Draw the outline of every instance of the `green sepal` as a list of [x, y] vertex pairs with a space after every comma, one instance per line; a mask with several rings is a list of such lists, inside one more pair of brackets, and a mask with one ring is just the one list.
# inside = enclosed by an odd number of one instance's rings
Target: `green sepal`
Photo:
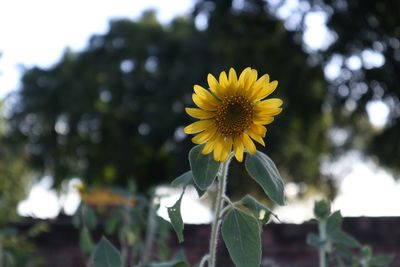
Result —
[[277, 168], [272, 160], [268, 156], [258, 150], [254, 155], [248, 154], [246, 158], [245, 163], [246, 169], [249, 174], [262, 188], [269, 198], [279, 205], [285, 205], [284, 194], [284, 186], [282, 177], [281, 177]]
[[188, 171], [186, 172], [175, 179], [171, 182], [171, 185], [174, 186], [180, 186], [185, 187], [189, 185], [193, 186], [197, 192], [200, 198], [205, 194], [206, 190], [203, 190], [198, 187], [194, 181], [192, 171]]
[[257, 219], [263, 224], [269, 223], [268, 222], [271, 216], [272, 215], [277, 216], [275, 215], [274, 215], [270, 208], [262, 204], [250, 195], [247, 195], [238, 202], [242, 205], [251, 211], [251, 212], [255, 217]]
[[94, 267], [123, 267], [123, 263], [121, 255], [117, 249], [104, 237], [102, 237], [101, 241], [97, 244], [93, 257]]
[[213, 182], [218, 172], [220, 166], [219, 162], [215, 161], [212, 154], [204, 155], [202, 153], [203, 145], [197, 145], [190, 150], [189, 155], [189, 161], [191, 169], [193, 176], [194, 183], [202, 190], [206, 190]]
[[183, 197], [183, 192], [180, 197], [177, 201], [172, 207], [168, 207], [168, 214], [172, 225], [177, 235], [179, 242], [180, 243], [184, 241], [183, 231], [184, 227], [180, 209], [182, 197]]
[[261, 263], [261, 228], [257, 219], [243, 211], [235, 208], [229, 210], [224, 219], [222, 225], [222, 236], [232, 260], [237, 267], [258, 267]]

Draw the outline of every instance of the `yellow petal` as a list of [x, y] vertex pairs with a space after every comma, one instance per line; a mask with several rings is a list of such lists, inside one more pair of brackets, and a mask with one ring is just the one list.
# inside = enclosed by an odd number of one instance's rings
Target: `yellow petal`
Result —
[[281, 105], [282, 107], [283, 101], [281, 99], [277, 98], [271, 98], [257, 103], [256, 106], [256, 108], [266, 109], [270, 109], [279, 108]]
[[238, 136], [234, 138], [234, 142], [233, 147], [234, 145], [235, 158], [240, 162], [244, 161], [243, 160], [243, 153], [244, 151], [243, 144], [240, 137], [239, 138]]
[[230, 68], [229, 73], [229, 83], [232, 85], [236, 85], [237, 83], [238, 82], [236, 73], [234, 69], [232, 68]]
[[262, 99], [263, 99], [269, 95], [276, 89], [278, 85], [278, 81], [271, 81], [273, 82], [269, 83], [266, 85], [261, 89], [259, 91], [253, 98], [252, 100], [254, 101], [258, 101]]
[[224, 141], [223, 148], [221, 152], [220, 158], [221, 162], [225, 162], [229, 157], [230, 153], [232, 149], [232, 145], [233, 141], [231, 137], [230, 137], [225, 140]]
[[255, 154], [256, 152], [256, 148], [253, 142], [249, 136], [245, 133], [243, 133], [242, 136], [242, 140], [244, 145], [246, 149], [249, 154]]
[[220, 100], [223, 96], [220, 85], [217, 80], [212, 74], [208, 74], [207, 78], [208, 84], [210, 88], [210, 89], [214, 94], [215, 95], [216, 95]]
[[246, 92], [250, 90], [257, 79], [257, 75], [258, 75], [257, 71], [255, 70], [250, 69], [244, 79], [243, 88]]
[[266, 125], [272, 123], [274, 121], [274, 117], [267, 116], [259, 117], [255, 116], [253, 119], [253, 121], [255, 124], [262, 125]]
[[262, 76], [255, 82], [254, 87], [255, 90], [259, 90], [266, 85], [270, 84], [269, 83], [269, 80], [270, 78], [268, 74], [265, 74]]
[[253, 139], [262, 145], [265, 146], [264, 140], [263, 140], [262, 136], [253, 131], [253, 128], [249, 128], [247, 131], [248, 135]]
[[215, 141], [214, 150], [214, 160], [219, 161], [221, 161], [221, 156], [224, 145], [223, 141], [223, 137], [219, 136], [219, 138]]
[[212, 142], [210, 141], [206, 143], [202, 151], [202, 154], [206, 155], [212, 152], [214, 147], [215, 142]]
[[281, 113], [282, 109], [283, 108], [271, 108], [269, 107], [265, 108], [256, 104], [254, 107], [254, 110], [257, 115], [262, 116], [275, 116]]
[[212, 152], [214, 148], [215, 144], [215, 142], [218, 138], [219, 137], [218, 133], [214, 135], [205, 145], [202, 151], [202, 154], [206, 155]]
[[243, 70], [239, 77], [239, 82], [240, 86], [244, 89], [246, 81], [251, 72], [251, 68], [249, 67], [247, 67], [247, 68]]
[[184, 132], [187, 134], [193, 134], [204, 131], [206, 129], [213, 124], [211, 120], [201, 120], [196, 122], [195, 122], [189, 125], [184, 128]]
[[215, 117], [215, 113], [213, 112], [208, 111], [197, 108], [185, 108], [186, 113], [190, 115], [191, 117], [199, 119], [207, 119]]
[[254, 84], [251, 89], [252, 90], [249, 96], [252, 101], [253, 101], [262, 88], [269, 84], [269, 79], [270, 79], [268, 74], [265, 74], [257, 80]]
[[219, 79], [219, 83], [220, 85], [223, 89], [228, 87], [229, 85], [229, 83], [226, 72], [224, 71], [223, 70], [220, 74]]
[[192, 99], [195, 104], [200, 108], [204, 110], [210, 111], [214, 111], [216, 110], [216, 106], [210, 102], [208, 102], [204, 100], [197, 95], [196, 94], [192, 94]]
[[217, 130], [217, 126], [216, 128], [215, 124], [212, 124], [211, 126], [206, 129], [202, 132], [198, 134], [194, 137], [192, 138], [192, 142], [196, 144], [202, 144], [206, 142], [212, 138], [216, 132]]
[[271, 116], [275, 116], [281, 113], [282, 109], [283, 108], [276, 108], [278, 109], [270, 110], [265, 110], [261, 112], [257, 112], [258, 116], [262, 117]]
[[194, 90], [197, 95], [204, 100], [213, 104], [213, 105], [217, 105], [219, 104], [219, 100], [212, 94], [209, 91], [198, 85], [194, 85]]
[[249, 128], [253, 133], [258, 135], [262, 137], [265, 137], [265, 135], [267, 131], [266, 127], [252, 123]]

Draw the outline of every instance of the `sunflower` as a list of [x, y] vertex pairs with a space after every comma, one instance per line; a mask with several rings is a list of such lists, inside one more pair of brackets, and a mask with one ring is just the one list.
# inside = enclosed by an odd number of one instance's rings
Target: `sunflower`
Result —
[[267, 131], [265, 125], [269, 124], [274, 121], [274, 116], [279, 114], [282, 110], [282, 100], [277, 98], [263, 99], [269, 96], [276, 88], [279, 82], [275, 81], [270, 82], [268, 73], [257, 79], [258, 74], [256, 70], [249, 68], [244, 69], [238, 79], [235, 70], [231, 68], [228, 76], [225, 71], [221, 72], [219, 76], [219, 81], [210, 73], [207, 78], [210, 90], [208, 90], [198, 85], [194, 85], [195, 92], [192, 96], [193, 101], [199, 108], [185, 108], [186, 112], [191, 116], [199, 120], [185, 127], [183, 131], [187, 134], [198, 134], [192, 138], [192, 142], [196, 144], [205, 144], [201, 152], [206, 155], [213, 152], [215, 161], [223, 162], [227, 160], [232, 149], [237, 160], [241, 162], [243, 159], [243, 154], [245, 150], [251, 154], [255, 154], [257, 150], [253, 140], [265, 146], [263, 138]]

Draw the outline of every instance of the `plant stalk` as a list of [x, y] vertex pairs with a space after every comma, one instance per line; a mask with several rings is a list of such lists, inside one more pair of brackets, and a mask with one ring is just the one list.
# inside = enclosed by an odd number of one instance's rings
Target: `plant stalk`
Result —
[[218, 184], [217, 193], [214, 210], [215, 210], [213, 221], [211, 229], [210, 246], [208, 264], [209, 262], [209, 267], [216, 267], [216, 259], [218, 239], [218, 234], [221, 222], [221, 213], [223, 209], [224, 204], [224, 200], [223, 196], [225, 195], [227, 175], [228, 173], [228, 168], [231, 156], [226, 162], [222, 163], [222, 171], [218, 178]]
[[148, 213], [147, 222], [147, 226], [145, 244], [144, 250], [142, 256], [141, 263], [144, 267], [145, 266], [149, 263], [151, 254], [151, 250], [153, 245], [157, 226], [156, 213], [156, 211], [157, 205], [155, 201], [157, 196], [153, 196], [151, 199]]
[[[319, 248], [319, 267], [327, 267], [327, 253], [326, 248], [327, 244], [324, 244], [323, 246]], [[319, 226], [319, 236], [320, 240], [325, 240], [327, 239], [326, 228], [326, 219], [320, 219], [318, 226]]]

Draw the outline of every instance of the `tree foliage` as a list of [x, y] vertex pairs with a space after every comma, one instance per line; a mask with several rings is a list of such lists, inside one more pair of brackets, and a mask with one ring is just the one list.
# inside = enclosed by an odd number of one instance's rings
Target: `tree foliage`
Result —
[[[191, 95], [193, 83], [206, 84], [206, 75], [210, 72], [215, 74], [230, 67], [241, 69], [250, 66], [258, 70], [260, 74], [268, 72], [273, 80], [280, 81], [276, 95], [284, 100], [284, 112], [277, 118], [278, 122], [270, 126], [267, 134], [265, 151], [274, 159], [282, 173], [289, 180], [316, 184], [326, 182], [320, 173], [320, 164], [326, 154], [333, 151], [329, 134], [331, 126], [340, 124], [353, 126], [351, 117], [332, 117], [340, 114], [347, 100], [356, 94], [359, 82], [369, 83], [368, 92], [354, 98], [358, 108], [364, 111], [366, 103], [375, 97], [375, 87], [383, 88], [381, 98], [398, 99], [398, 41], [398, 29], [393, 20], [396, 16], [385, 17], [377, 5], [395, 13], [394, 8], [379, 1], [354, 2], [340, 1], [317, 1], [320, 9], [325, 8], [330, 15], [329, 25], [337, 34], [337, 40], [328, 50], [311, 53], [303, 48], [299, 35], [305, 29], [288, 30], [282, 21], [273, 14], [274, 6], [261, 0], [245, 0], [240, 7], [233, 5], [231, 0], [203, 0], [197, 2], [190, 16], [176, 19], [169, 25], [161, 25], [151, 12], [144, 13], [139, 21], [123, 20], [111, 21], [108, 33], [92, 36], [86, 48], [81, 52], [66, 51], [62, 59], [49, 69], [31, 68], [24, 73], [21, 89], [8, 100], [15, 102], [9, 116], [9, 142], [23, 144], [30, 164], [43, 172], [51, 173], [58, 183], [66, 178], [78, 176], [90, 183], [113, 183], [126, 184], [127, 180], [134, 179], [140, 188], [166, 181], [187, 169], [187, 153], [192, 145], [188, 137], [183, 134], [182, 127], [191, 121], [184, 111], [184, 106], [192, 106]], [[340, 54], [347, 56], [368, 48], [375, 49], [384, 47], [385, 63], [382, 67], [352, 71], [351, 79], [338, 78], [334, 81], [326, 81], [323, 68], [333, 55]], [[342, 83], [347, 83], [352, 93], [345, 98], [337, 92]], [[390, 127], [381, 134], [390, 133], [391, 128], [398, 129], [398, 118], [393, 115]], [[194, 23], [201, 18], [206, 18], [206, 28], [199, 30]], [[369, 15], [378, 26], [371, 27], [369, 20], [364, 17], [365, 12], [376, 12]], [[241, 182], [238, 175], [230, 184], [234, 187]], [[349, 19], [357, 22], [348, 27]], [[375, 36], [385, 36], [381, 40]], [[309, 7], [316, 5], [314, 0]], [[333, 107], [333, 114], [328, 107]], [[376, 137], [376, 145], [380, 139]]]
[[[22, 156], [23, 154], [19, 146], [17, 147], [9, 145], [4, 137], [6, 129], [4, 118], [0, 118], [0, 227], [4, 227], [8, 223], [17, 220], [17, 204], [25, 197], [32, 180], [32, 174], [27, 167]], [[3, 103], [0, 101], [0, 113], [3, 109]]]
[[[336, 39], [327, 50], [318, 52], [323, 67], [336, 56], [340, 70], [339, 75], [330, 80], [328, 93], [336, 120], [335, 125], [341, 127], [347, 131], [349, 137], [343, 148], [354, 147], [361, 149], [368, 154], [377, 156], [381, 164], [389, 167], [393, 170], [400, 170], [399, 166], [400, 145], [397, 139], [400, 133], [400, 36], [399, 18], [400, 14], [400, 2], [393, 0], [386, 1], [360, 0], [323, 0], [321, 1], [310, 1], [310, 11], [321, 10], [328, 16], [327, 25], [334, 35]], [[389, 111], [386, 125], [382, 128], [373, 128], [366, 119], [368, 105], [374, 102], [381, 102], [385, 104]]]

